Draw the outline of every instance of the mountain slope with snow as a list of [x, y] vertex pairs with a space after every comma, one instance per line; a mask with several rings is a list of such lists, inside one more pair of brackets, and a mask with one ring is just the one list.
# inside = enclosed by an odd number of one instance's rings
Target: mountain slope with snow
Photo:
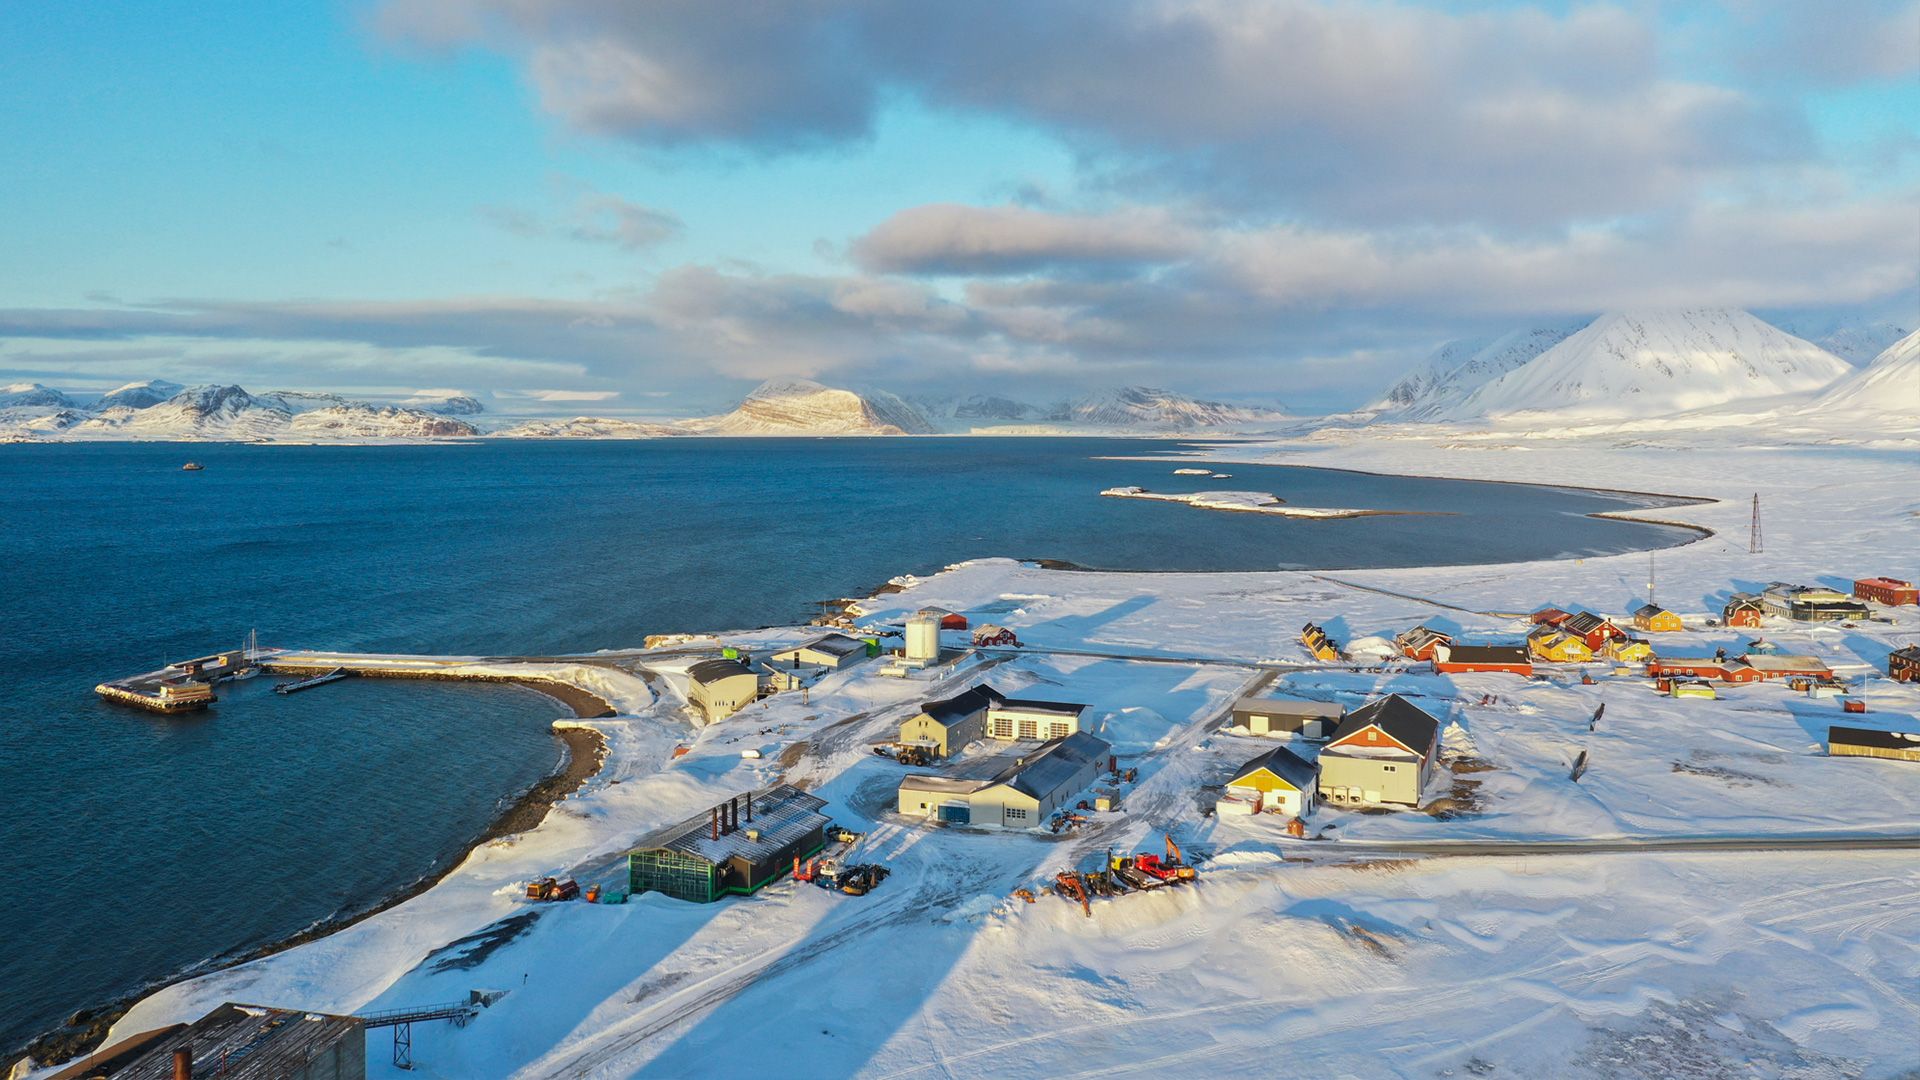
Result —
[[142, 406], [114, 404], [63, 429], [72, 436], [113, 439], [171, 440], [247, 440], [425, 438], [472, 436], [478, 433], [469, 423], [423, 411], [367, 404], [328, 394], [282, 392], [254, 395], [237, 385], [211, 385], [186, 388], [163, 402]]
[[23, 408], [71, 409], [80, 407], [64, 393], [37, 383], [17, 383], [0, 387], [0, 409]]
[[185, 389], [183, 385], [165, 380], [154, 379], [125, 384], [103, 395], [92, 407], [97, 411], [118, 407], [141, 409], [148, 408], [173, 398]]
[[1587, 325], [1586, 319], [1562, 324], [1514, 330], [1497, 336], [1450, 341], [1436, 350], [1423, 365], [1398, 381], [1368, 409], [1404, 420], [1420, 420], [1448, 414], [1476, 389], [1528, 363]]
[[772, 435], [795, 434], [876, 435], [925, 434], [936, 432], [935, 426], [913, 406], [892, 394], [874, 391], [863, 393], [828, 387], [810, 380], [784, 379], [765, 382], [748, 395], [732, 412], [687, 424], [689, 430], [718, 435]]
[[669, 425], [612, 418], [583, 416], [562, 420], [529, 420], [492, 433], [494, 437], [530, 439], [563, 438], [588, 439], [636, 439], [665, 437], [686, 434], [683, 429]]
[[1864, 366], [1872, 362], [1876, 357], [1908, 335], [1908, 331], [1890, 322], [1874, 322], [1860, 325], [1845, 325], [1809, 339], [1822, 348], [1854, 364]]
[[1280, 411], [1201, 400], [1157, 388], [1138, 386], [1128, 386], [1104, 390], [1078, 398], [1055, 411], [1048, 419], [1085, 426], [1112, 429], [1140, 429], [1169, 432], [1253, 425], [1286, 419]]
[[1656, 416], [1722, 405], [1732, 402], [1810, 392], [1826, 387], [1855, 370], [1844, 361], [1745, 312], [1731, 309], [1695, 309], [1661, 314], [1609, 313], [1525, 364], [1481, 386], [1448, 413], [1451, 418], [1496, 417], [1519, 413], [1548, 412], [1573, 416]]
[[1900, 419], [1915, 428], [1920, 428], [1920, 331], [1915, 331], [1890, 346], [1868, 366], [1836, 384], [1813, 403], [1811, 411], [1843, 417], [1848, 414], [1867, 414]]

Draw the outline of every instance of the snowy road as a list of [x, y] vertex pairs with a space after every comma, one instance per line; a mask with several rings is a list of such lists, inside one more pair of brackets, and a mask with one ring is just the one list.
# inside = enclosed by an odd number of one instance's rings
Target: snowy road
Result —
[[1409, 855], [1435, 857], [1560, 855], [1665, 852], [1758, 852], [1782, 850], [1862, 851], [1920, 849], [1920, 834], [1827, 834], [1814, 833], [1761, 836], [1669, 836], [1553, 839], [1549, 840], [1427, 840], [1333, 841], [1285, 839], [1279, 842], [1291, 852]]

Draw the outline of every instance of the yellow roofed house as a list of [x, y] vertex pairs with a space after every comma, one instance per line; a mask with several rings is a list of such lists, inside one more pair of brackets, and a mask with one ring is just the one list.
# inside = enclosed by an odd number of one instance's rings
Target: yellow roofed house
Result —
[[1563, 663], [1576, 663], [1590, 661], [1594, 655], [1583, 639], [1549, 626], [1541, 626], [1529, 635], [1529, 650], [1536, 659], [1548, 662]]

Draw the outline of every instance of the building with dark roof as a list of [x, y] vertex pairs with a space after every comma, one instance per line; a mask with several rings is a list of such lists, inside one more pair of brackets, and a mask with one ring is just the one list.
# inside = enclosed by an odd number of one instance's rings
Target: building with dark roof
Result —
[[867, 641], [836, 633], [829, 633], [789, 649], [771, 654], [768, 661], [775, 666], [794, 668], [808, 666], [838, 669], [862, 662], [878, 651], [877, 644], [871, 647]]
[[1761, 596], [1761, 602], [1767, 613], [1805, 622], [1826, 622], [1867, 618], [1871, 613], [1865, 604], [1840, 591], [1818, 586], [1799, 585], [1783, 582], [1774, 582], [1769, 585]]
[[750, 792], [647, 836], [629, 854], [629, 887], [634, 894], [652, 891], [695, 902], [711, 902], [728, 895], [749, 895], [790, 872], [796, 859], [806, 859], [823, 849], [828, 818], [819, 812], [826, 802], [787, 783], [758, 792]]
[[758, 698], [759, 677], [739, 659], [717, 658], [696, 662], [689, 667], [689, 703], [701, 713], [706, 723], [714, 723], [726, 718]]
[[[366, 1039], [363, 1021], [355, 1017], [226, 1002], [190, 1024], [137, 1035], [93, 1054], [85, 1061], [55, 1075], [76, 1078], [109, 1077], [113, 1080], [174, 1080], [176, 1054], [185, 1050], [191, 1075], [233, 1080], [366, 1080]], [[129, 1060], [122, 1047], [139, 1050]]]
[[1092, 785], [1108, 768], [1111, 746], [1088, 732], [1079, 732], [1012, 759], [992, 774], [977, 779], [913, 773], [903, 779], [898, 790], [898, 809], [905, 816], [934, 818], [947, 823], [1023, 828], [1046, 826], [1054, 812], [1070, 807], [1074, 796]]
[[1481, 672], [1503, 672], [1531, 676], [1533, 668], [1527, 648], [1523, 646], [1442, 645], [1434, 648], [1432, 661], [1435, 672], [1445, 674]]
[[1237, 700], [1232, 707], [1231, 721], [1234, 726], [1244, 728], [1252, 735], [1322, 740], [1330, 737], [1345, 715], [1345, 706], [1325, 702], [1249, 696]]
[[1889, 676], [1898, 682], [1920, 682], [1920, 645], [1911, 645], [1890, 652], [1887, 664]]
[[1319, 757], [1319, 794], [1323, 799], [1345, 805], [1421, 805], [1437, 759], [1440, 721], [1396, 693], [1369, 704], [1349, 714]]
[[1830, 756], [1858, 756], [1920, 762], [1920, 734], [1907, 733], [1839, 726], [1830, 726], [1828, 752]]
[[950, 698], [925, 702], [918, 713], [901, 724], [899, 740], [902, 744], [920, 746], [940, 757], [951, 756], [985, 734], [988, 709], [1007, 699], [991, 686], [983, 683]]
[[1654, 603], [1648, 603], [1635, 610], [1632, 616], [1632, 620], [1637, 629], [1652, 633], [1681, 632], [1685, 629], [1683, 622], [1677, 614]]
[[1760, 596], [1751, 593], [1735, 592], [1723, 607], [1723, 621], [1727, 626], [1760, 627], [1767, 610]]
[[1311, 814], [1317, 785], [1317, 769], [1315, 764], [1300, 757], [1284, 746], [1274, 748], [1244, 764], [1224, 786], [1229, 797], [1252, 805], [1255, 812], [1279, 813], [1292, 817], [1304, 818]]
[[1608, 618], [1585, 610], [1571, 616], [1559, 624], [1560, 629], [1583, 639], [1590, 651], [1600, 651], [1609, 639], [1627, 637], [1626, 632]]
[[1417, 660], [1428, 661], [1432, 659], [1433, 651], [1436, 646], [1452, 644], [1451, 636], [1422, 624], [1396, 635], [1393, 641], [1395, 647], [1405, 657]]

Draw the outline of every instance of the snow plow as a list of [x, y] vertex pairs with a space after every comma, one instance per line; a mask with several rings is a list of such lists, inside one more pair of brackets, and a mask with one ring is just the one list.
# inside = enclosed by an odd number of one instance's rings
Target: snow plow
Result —
[[573, 878], [561, 879], [546, 877], [529, 882], [526, 888], [526, 898], [531, 901], [540, 902], [561, 902], [574, 900], [580, 896], [581, 890], [577, 882]]

